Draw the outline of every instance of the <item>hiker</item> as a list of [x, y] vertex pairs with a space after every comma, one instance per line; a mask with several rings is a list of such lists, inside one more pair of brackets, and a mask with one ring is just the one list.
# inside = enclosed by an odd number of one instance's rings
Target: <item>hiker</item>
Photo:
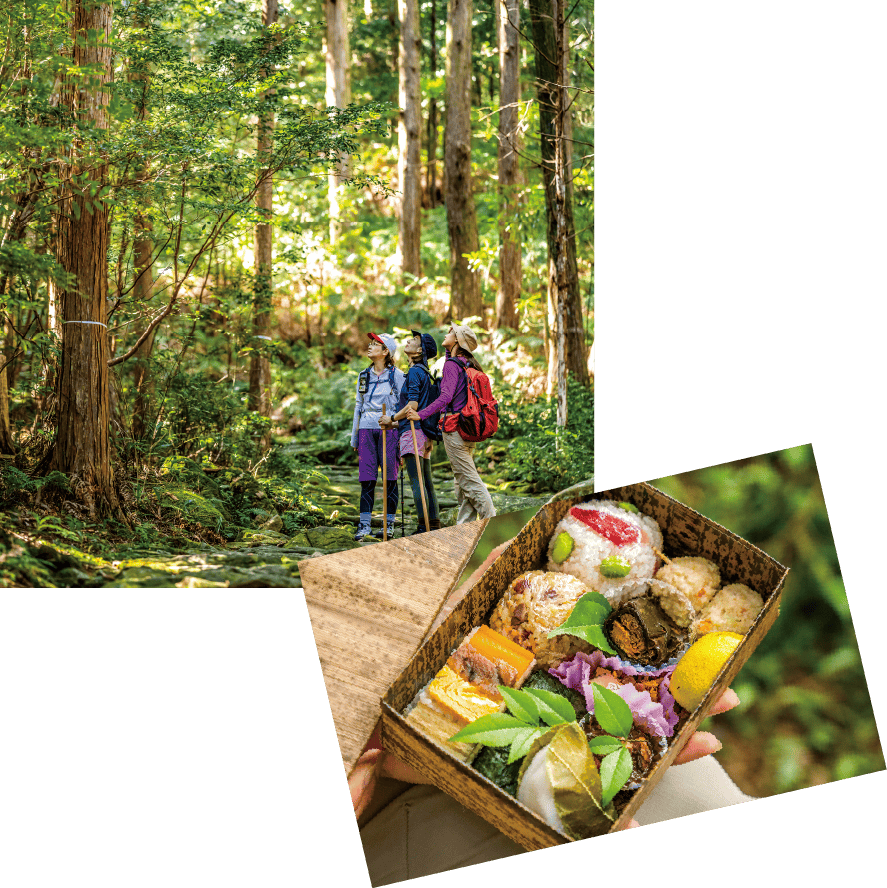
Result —
[[[433, 398], [436, 387], [427, 361], [437, 356], [438, 352], [437, 344], [431, 335], [413, 330], [411, 339], [404, 344], [404, 351], [411, 361], [398, 404], [398, 411], [391, 417], [386, 417], [388, 428], [399, 419], [399, 442], [400, 454], [408, 473], [418, 518], [417, 534], [440, 528], [438, 506], [432, 478], [430, 457], [434, 441], [441, 439], [436, 415], [420, 422], [413, 422], [419, 455], [414, 454], [412, 430], [407, 415], [408, 409], [418, 410], [426, 407]], [[426, 528], [419, 474], [420, 470], [430, 526]]]
[[[388, 415], [395, 411], [405, 377], [403, 372], [393, 364], [398, 349], [395, 339], [389, 334], [367, 333], [370, 341], [366, 354], [373, 364], [359, 373], [351, 437], [351, 446], [359, 456], [359, 479], [361, 486], [359, 523], [354, 539], [359, 542], [368, 537], [372, 540], [371, 523], [377, 477], [383, 458], [383, 435], [379, 422], [384, 404]], [[398, 471], [398, 430], [392, 427], [385, 435], [385, 456], [387, 471], [387, 532], [389, 537], [393, 535], [394, 521], [398, 503], [397, 475]]]
[[[422, 410], [408, 409], [407, 419], [423, 420], [435, 414], [457, 414], [468, 402], [466, 368], [470, 366], [483, 373], [482, 369], [472, 353], [477, 347], [477, 337], [467, 326], [453, 324], [442, 342], [447, 354], [441, 379], [441, 396]], [[459, 506], [457, 525], [474, 519], [495, 517], [496, 512], [492, 499], [478, 472], [473, 459], [475, 444], [464, 440], [458, 431], [443, 431], [442, 438], [454, 476], [456, 495]]]

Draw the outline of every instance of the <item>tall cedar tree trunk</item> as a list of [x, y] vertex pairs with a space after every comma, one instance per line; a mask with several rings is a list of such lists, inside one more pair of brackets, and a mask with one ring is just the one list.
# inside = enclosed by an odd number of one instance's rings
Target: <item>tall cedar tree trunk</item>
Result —
[[[267, 352], [271, 326], [273, 253], [271, 216], [273, 212], [273, 180], [266, 167], [263, 171], [265, 177], [258, 186], [256, 197], [256, 205], [260, 215], [265, 221], [256, 222], [254, 236], [254, 253], [255, 277], [253, 307], [253, 351], [250, 362], [249, 397], [249, 408], [266, 417], [270, 416], [270, 363]], [[259, 118], [257, 137], [257, 156], [260, 163], [269, 160], [273, 145], [274, 116], [270, 109], [265, 108]], [[267, 28], [278, 21], [278, 0], [263, 0], [263, 26]], [[264, 101], [268, 101], [269, 93], [265, 92]], [[271, 72], [263, 71], [263, 77]]]
[[518, 160], [519, 140], [520, 58], [519, 35], [519, 0], [497, 0], [500, 73], [498, 171], [499, 184], [500, 282], [496, 305], [496, 328], [508, 327], [517, 330], [519, 321], [517, 307], [521, 287], [521, 247], [517, 232], [519, 221], [519, 197], [520, 175]]
[[[16, 349], [11, 321], [5, 325], [8, 331], [5, 341], [6, 347], [0, 349], [0, 454], [14, 454], [14, 447], [9, 410], [9, 387], [15, 385], [14, 373], [10, 372], [14, 363], [13, 359]], [[36, 206], [34, 196], [34, 192], [30, 187], [16, 197], [16, 205], [7, 229], [4, 233], [1, 246], [22, 241], [25, 236]], [[12, 275], [6, 274], [0, 280], [0, 297], [12, 289], [13, 280]]]
[[[427, 190], [426, 207], [433, 208], [438, 205], [437, 162], [438, 138], [438, 114], [437, 99], [432, 95], [429, 99], [429, 105], [427, 131]], [[437, 40], [437, 0], [431, 0], [429, 29], [430, 35], [429, 44], [429, 73], [432, 78], [436, 78], [438, 61]]]
[[[328, 107], [346, 108], [351, 102], [350, 81], [350, 50], [348, 26], [348, 0], [324, 0], [327, 33], [326, 42], [326, 103]], [[339, 157], [336, 169], [330, 171], [328, 178], [330, 241], [334, 245], [340, 236], [342, 227], [340, 197], [342, 186], [341, 182], [350, 176], [350, 165], [348, 157], [343, 155]]]
[[14, 443], [11, 428], [9, 405], [9, 395], [7, 369], [7, 363], [11, 357], [11, 353], [4, 355], [4, 350], [0, 348], [0, 454], [14, 454]]
[[566, 215], [567, 185], [565, 122], [567, 97], [565, 86], [567, 82], [566, 47], [564, 24], [563, 0], [552, 0], [555, 21], [556, 59], [558, 66], [558, 77], [555, 95], [556, 102], [555, 117], [555, 158], [553, 184], [555, 199], [555, 279], [557, 362], [557, 426], [567, 425], [567, 414], [566, 331], [565, 327], [566, 307], [569, 297], [567, 277], [567, 262], [569, 238], [573, 233], [572, 229], [568, 230]]
[[[535, 56], [536, 88], [540, 122], [540, 149], [546, 201], [547, 237], [549, 255], [548, 322], [550, 329], [548, 359], [548, 394], [553, 393], [557, 380], [557, 243], [557, 218], [555, 186], [555, 150], [556, 146], [555, 121], [560, 67], [557, 62], [558, 45], [556, 40], [551, 0], [529, 0]], [[563, 306], [564, 360], [566, 369], [576, 381], [588, 386], [587, 350], [575, 250], [575, 228], [569, 187], [566, 191], [563, 212], [567, 235], [565, 260], [566, 290]]]
[[[9, 407], [9, 388], [15, 386], [16, 369], [14, 332], [10, 320], [6, 325], [8, 331], [5, 342], [5, 349], [0, 348], [0, 454], [13, 454], [15, 449], [11, 426]], [[27, 175], [24, 190], [17, 195], [14, 209], [0, 246], [23, 241], [36, 208], [36, 190], [40, 184], [39, 177], [32, 168]], [[21, 63], [19, 92], [22, 96], [32, 77], [32, 60], [30, 50], [26, 50]], [[12, 291], [13, 277], [7, 272], [0, 281], [0, 296]], [[39, 159], [40, 151], [33, 147], [27, 150], [35, 165]], [[25, 25], [24, 32], [25, 43], [29, 43], [31, 27]]]
[[[73, 490], [93, 517], [102, 514], [124, 518], [115, 492], [109, 440], [109, 385], [107, 317], [108, 278], [106, 256], [109, 243], [109, 207], [99, 198], [89, 196], [90, 187], [82, 188], [68, 185], [62, 195], [55, 246], [57, 262], [73, 277], [74, 288], [59, 288], [58, 297], [62, 329], [62, 357], [57, 380], [58, 426], [49, 466], [70, 476]], [[107, 127], [109, 95], [102, 87], [111, 80], [111, 46], [112, 4], [92, 4], [90, 0], [73, 0], [72, 65], [100, 72], [68, 86], [62, 97], [71, 113], [84, 124], [101, 130]], [[75, 143], [71, 172], [86, 175], [94, 192], [100, 194], [106, 182], [107, 164], [94, 165], [89, 172], [77, 170], [77, 148]]]
[[[137, 440], [144, 438], [148, 430], [148, 417], [153, 396], [153, 378], [150, 372], [150, 360], [155, 340], [157, 328], [154, 328], [136, 352], [134, 357], [133, 380], [135, 395], [131, 428], [133, 437]], [[137, 306], [148, 306], [154, 294], [154, 284], [152, 263], [151, 259], [153, 250], [152, 229], [150, 221], [138, 214], [134, 221], [134, 272], [136, 276], [133, 288], [133, 300]]]
[[399, 101], [400, 109], [398, 127], [398, 183], [400, 191], [399, 238], [399, 254], [401, 270], [405, 280], [409, 275], [418, 278], [421, 274], [420, 249], [421, 216], [420, 73], [420, 37], [418, 0], [398, 0], [400, 21], [399, 60]]
[[446, 85], [446, 121], [444, 142], [447, 216], [450, 249], [451, 287], [449, 318], [455, 320], [482, 315], [483, 309], [478, 274], [470, 270], [466, 254], [478, 251], [478, 238], [471, 170], [471, 40], [472, 0], [449, 0], [447, 28]]
[[[134, 219], [133, 259], [134, 271], [133, 299], [136, 306], [147, 308], [154, 296], [154, 282], [152, 256], [153, 250], [153, 227], [150, 218], [138, 212]], [[148, 416], [153, 396], [153, 378], [149, 371], [150, 364], [157, 328], [156, 327], [138, 349], [134, 357], [133, 380], [135, 395], [131, 428], [133, 437], [137, 440], [144, 438], [148, 430]], [[147, 71], [130, 69], [129, 80], [142, 84], [142, 92], [136, 109], [137, 119], [144, 121], [147, 114], [147, 94], [149, 86], [149, 75]], [[148, 165], [143, 163], [136, 173], [137, 179], [143, 182], [148, 177]], [[145, 37], [149, 33], [147, 29], [148, 22], [139, 18], [137, 12], [137, 21], [144, 29]]]

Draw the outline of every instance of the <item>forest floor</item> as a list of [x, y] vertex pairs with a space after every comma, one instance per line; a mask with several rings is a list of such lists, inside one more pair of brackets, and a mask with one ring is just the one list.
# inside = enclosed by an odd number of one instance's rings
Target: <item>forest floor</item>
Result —
[[[312, 521], [294, 529], [256, 490], [254, 503], [252, 527], [241, 527], [224, 537], [195, 523], [208, 505], [206, 497], [186, 488], [168, 485], [162, 495], [175, 499], [184, 518], [175, 534], [160, 523], [145, 522], [136, 541], [85, 526], [75, 534], [51, 517], [15, 521], [11, 513], [0, 528], [0, 585], [71, 587], [301, 587], [298, 562], [304, 559], [375, 544], [379, 539], [354, 542], [360, 491], [356, 465], [325, 464], [320, 453], [315, 475], [306, 483], [305, 492], [316, 509]], [[443, 527], [456, 523], [456, 504], [452, 474], [442, 448], [433, 457], [433, 475]], [[499, 514], [541, 505], [549, 497], [514, 495], [498, 492], [493, 478], [486, 478]], [[403, 475], [403, 514], [398, 507], [394, 537], [413, 534], [417, 526], [417, 516], [407, 475]], [[380, 478], [372, 527], [381, 537]], [[278, 445], [291, 455], [300, 455], [306, 445], [293, 442]], [[23, 532], [7, 533], [12, 525]]]

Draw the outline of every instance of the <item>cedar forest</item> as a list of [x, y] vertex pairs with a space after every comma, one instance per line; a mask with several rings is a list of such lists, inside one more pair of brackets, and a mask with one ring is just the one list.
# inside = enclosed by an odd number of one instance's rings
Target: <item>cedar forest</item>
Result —
[[[298, 559], [351, 546], [357, 510], [357, 464], [349, 439], [357, 374], [366, 364], [367, 332], [391, 333], [400, 343], [418, 328], [441, 342], [451, 322], [467, 324], [479, 334], [476, 355], [491, 379], [501, 414], [499, 434], [478, 446], [476, 464], [500, 512], [524, 508], [593, 473], [593, 0], [493, 0], [296, 0], [194, 0], [100, 3], [89, 0], [23, 0], [4, 9], [0, 91], [0, 585], [298, 585]], [[442, 446], [432, 456], [444, 525], [455, 522], [451, 473]], [[411, 533], [417, 519], [408, 489], [396, 532]]]

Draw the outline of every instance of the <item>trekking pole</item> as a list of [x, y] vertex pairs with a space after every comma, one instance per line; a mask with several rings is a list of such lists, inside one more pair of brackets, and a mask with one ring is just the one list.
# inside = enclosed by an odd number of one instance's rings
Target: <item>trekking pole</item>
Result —
[[404, 499], [404, 487], [403, 462], [401, 459], [400, 472], [400, 502], [401, 510], [402, 532], [402, 539], [405, 535]]
[[[385, 425], [382, 425], [382, 465], [383, 487], [383, 541], [387, 541], [387, 472], [386, 439], [386, 432]], [[386, 405], [382, 404], [382, 413], [383, 419], [386, 415]]]
[[417, 445], [417, 440], [414, 421], [410, 419], [410, 425], [418, 478], [426, 531], [431, 531], [423, 479], [423, 470], [420, 461], [420, 456]]

